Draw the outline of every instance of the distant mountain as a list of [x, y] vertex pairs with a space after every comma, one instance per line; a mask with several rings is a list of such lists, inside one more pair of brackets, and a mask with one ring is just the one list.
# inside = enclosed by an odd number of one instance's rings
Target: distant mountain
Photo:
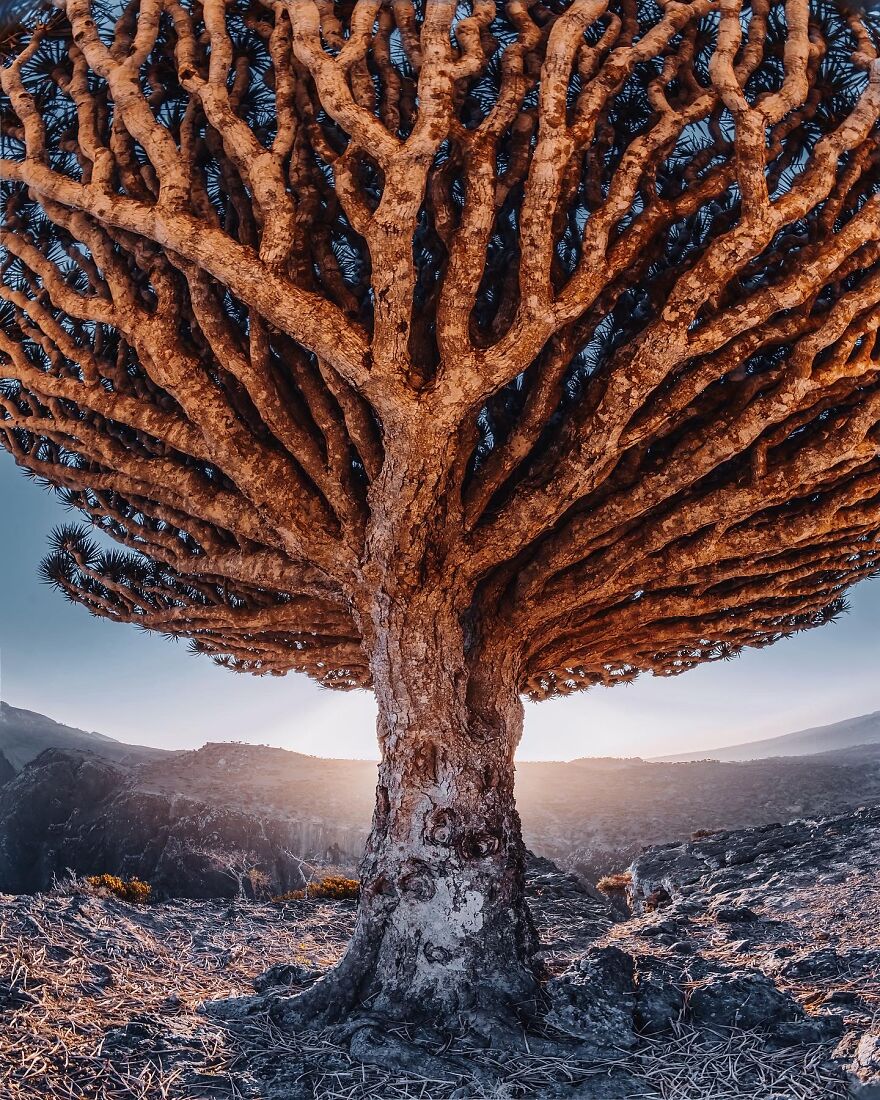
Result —
[[[130, 745], [96, 732], [89, 732], [61, 724], [39, 713], [14, 707], [4, 702], [0, 702], [0, 754], [16, 773], [47, 748], [72, 749], [90, 751], [110, 760], [133, 764], [145, 762], [169, 755], [167, 750], [138, 745]], [[0, 773], [7, 771], [0, 764]]]
[[828, 751], [818, 754], [813, 754], [818, 760], [847, 765], [856, 764], [863, 766], [871, 764], [880, 764], [880, 741], [872, 744], [862, 744]]
[[[192, 846], [215, 849], [237, 859], [243, 850], [258, 852], [274, 883], [286, 882], [287, 856], [353, 870], [363, 846], [375, 803], [376, 765], [375, 761], [324, 759], [266, 746], [238, 743], [209, 743], [197, 750], [170, 752], [128, 744], [64, 726], [43, 716], [4, 705], [0, 722], [0, 750], [19, 774], [0, 788], [0, 892], [44, 885], [58, 869], [149, 876], [167, 892], [201, 891], [216, 878]], [[838, 813], [850, 807], [880, 803], [880, 737], [876, 745], [859, 750], [839, 746], [830, 751], [741, 762], [649, 762], [638, 758], [518, 763], [516, 786], [526, 843], [535, 853], [564, 863], [590, 879], [626, 866], [645, 844], [671, 843], [700, 830], [725, 830]], [[194, 862], [183, 859], [189, 843]], [[864, 741], [864, 730], [850, 735]]]
[[857, 753], [859, 747], [880, 744], [880, 711], [819, 727], [815, 727], [771, 738], [707, 750], [656, 757], [655, 762], [671, 762], [717, 760], [724, 762], [736, 762], [780, 756], [795, 756], [853, 750]]
[[15, 776], [16, 771], [6, 758], [2, 752], [0, 752], [0, 786]]

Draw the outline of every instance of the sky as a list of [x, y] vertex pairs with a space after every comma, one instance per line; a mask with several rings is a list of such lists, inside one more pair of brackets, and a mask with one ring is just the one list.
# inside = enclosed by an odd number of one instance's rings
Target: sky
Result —
[[[5, 452], [0, 453], [0, 696], [11, 705], [41, 712], [60, 722], [132, 742], [171, 748], [195, 748], [207, 741], [235, 740], [272, 745], [319, 756], [377, 758], [372, 695], [327, 691], [301, 675], [258, 678], [229, 672], [187, 652], [185, 643], [174, 643], [127, 625], [99, 619], [69, 603], [37, 578], [51, 528], [79, 517], [62, 507], [53, 494], [26, 479]], [[880, 579], [865, 581], [850, 592], [851, 611], [836, 624], [669, 679], [641, 678], [632, 684], [528, 706], [519, 759], [541, 760], [610, 755], [645, 757], [698, 750], [758, 739], [880, 710]]]

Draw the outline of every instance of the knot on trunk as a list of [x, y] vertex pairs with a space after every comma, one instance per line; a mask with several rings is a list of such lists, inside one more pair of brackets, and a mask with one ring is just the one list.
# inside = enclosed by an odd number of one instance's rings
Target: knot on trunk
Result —
[[483, 792], [498, 788], [503, 780], [502, 768], [490, 763], [484, 765], [479, 773], [479, 777], [481, 788]]
[[455, 812], [447, 808], [439, 808], [434, 810], [427, 815], [425, 827], [425, 838], [432, 845], [447, 847], [452, 843], [455, 821]]
[[434, 878], [428, 865], [418, 860], [409, 860], [405, 865], [405, 870], [399, 880], [399, 887], [401, 892], [409, 895], [421, 901], [427, 901], [434, 897], [436, 890]]
[[432, 739], [426, 739], [420, 743], [416, 755], [415, 761], [419, 774], [431, 782], [438, 783], [441, 767], [445, 764], [446, 755], [445, 748]]
[[428, 962], [438, 964], [444, 964], [449, 962], [453, 957], [453, 952], [447, 948], [431, 943], [426, 943], [423, 949], [423, 953]]
[[361, 896], [365, 899], [369, 899], [379, 903], [381, 907], [388, 907], [397, 897], [398, 891], [390, 877], [386, 873], [381, 873], [367, 883], [363, 883], [361, 887]]
[[455, 847], [462, 861], [467, 861], [485, 858], [495, 854], [501, 849], [502, 843], [500, 836], [488, 831], [473, 831], [462, 833]]

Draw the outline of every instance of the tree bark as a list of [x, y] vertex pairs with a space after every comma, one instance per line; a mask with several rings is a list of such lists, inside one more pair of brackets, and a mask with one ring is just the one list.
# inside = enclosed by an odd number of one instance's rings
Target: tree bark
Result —
[[540, 996], [536, 933], [524, 897], [524, 845], [514, 799], [514, 753], [522, 732], [523, 710], [509, 662], [470, 649], [462, 626], [440, 591], [409, 594], [405, 607], [388, 598], [373, 604], [373, 678], [379, 708], [378, 733], [382, 752], [373, 825], [361, 868], [361, 899], [357, 926], [346, 956], [329, 976], [290, 1005], [285, 1017], [334, 1022], [359, 1011], [389, 1019], [458, 1028], [463, 1021], [494, 1035], [538, 1011]]

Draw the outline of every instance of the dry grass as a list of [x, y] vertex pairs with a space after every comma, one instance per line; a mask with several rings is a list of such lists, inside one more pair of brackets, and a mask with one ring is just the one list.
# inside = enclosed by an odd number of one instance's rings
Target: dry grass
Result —
[[[820, 1045], [769, 1050], [761, 1033], [739, 1030], [709, 1032], [681, 1025], [672, 1036], [643, 1040], [635, 1051], [610, 1051], [601, 1059], [582, 1060], [572, 1056], [484, 1049], [456, 1039], [440, 1048], [418, 1040], [401, 1027], [392, 1037], [405, 1048], [409, 1045], [425, 1072], [394, 1073], [377, 1066], [364, 1065], [323, 1035], [286, 1036], [264, 1019], [252, 1022], [238, 1037], [239, 1059], [253, 1066], [302, 1060], [302, 1070], [286, 1079], [277, 1100], [305, 1096], [339, 1099], [376, 1100], [419, 1097], [440, 1100], [455, 1097], [492, 1098], [511, 1100], [557, 1096], [578, 1100], [618, 1097], [633, 1100], [843, 1100], [849, 1094], [841, 1073], [828, 1063], [828, 1048]], [[445, 1073], [432, 1075], [429, 1068], [442, 1056]], [[461, 1071], [449, 1073], [448, 1061], [461, 1062]]]
[[632, 885], [632, 873], [629, 871], [624, 871], [603, 876], [596, 882], [596, 888], [602, 892], [607, 893], [612, 893], [621, 891], [625, 891]]
[[634, 1074], [652, 1091], [642, 1094], [669, 1100], [825, 1100], [842, 1100], [850, 1094], [839, 1070], [829, 1064], [827, 1045], [803, 1045], [770, 1050], [759, 1032], [727, 1029], [715, 1031], [680, 1026], [672, 1037], [644, 1040], [634, 1056]]
[[89, 876], [84, 880], [89, 889], [98, 896], [114, 896], [123, 901], [133, 904], [146, 904], [150, 901], [152, 893], [152, 886], [135, 877], [128, 880], [110, 874], [102, 874], [94, 876]]
[[441, 1047], [402, 1029], [385, 1035], [386, 1051], [407, 1051], [418, 1073], [364, 1064], [327, 1034], [290, 1035], [278, 1029], [264, 1012], [237, 1023], [225, 1024], [198, 1011], [202, 1002], [249, 994], [253, 978], [274, 962], [294, 962], [324, 969], [342, 952], [353, 925], [354, 907], [314, 901], [287, 904], [192, 902], [136, 907], [85, 893], [75, 885], [65, 893], [24, 898], [0, 898], [0, 975], [18, 1000], [4, 1011], [0, 1037], [0, 1095], [5, 1100], [259, 1100], [445, 1098], [605, 1097], [612, 1086], [628, 1099], [813, 1100], [845, 1096], [839, 1081], [826, 1067], [827, 1047], [768, 1051], [757, 1034], [739, 1031], [722, 1035], [683, 1029], [663, 1039], [643, 1041], [634, 1052], [609, 1051], [600, 1061], [542, 1053], [540, 1037], [520, 1053], [478, 1048], [453, 1036]]
[[17, 898], [0, 896], [0, 982], [14, 990], [12, 1007], [3, 1012], [0, 1030], [0, 1096], [5, 1100], [161, 1100], [179, 1097], [245, 1097], [225, 1068], [229, 1063], [228, 1038], [221, 1027], [198, 1013], [203, 1002], [252, 992], [251, 980], [272, 963], [291, 961], [324, 968], [336, 961], [351, 931], [353, 910], [335, 905], [310, 904], [311, 920], [300, 923], [295, 914], [303, 905], [277, 906], [256, 903], [188, 902], [135, 907], [112, 898], [97, 898], [76, 885], [61, 894]]

